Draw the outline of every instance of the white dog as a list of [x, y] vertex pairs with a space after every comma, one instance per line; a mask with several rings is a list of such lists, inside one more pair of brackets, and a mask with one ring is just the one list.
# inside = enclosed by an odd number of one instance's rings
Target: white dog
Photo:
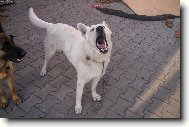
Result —
[[29, 19], [33, 25], [38, 27], [47, 29], [47, 33], [46, 37], [44, 41], [45, 53], [45, 57], [44, 64], [41, 71], [42, 76], [46, 74], [47, 63], [51, 58], [56, 51], [63, 51], [69, 60], [75, 68], [77, 72], [77, 80], [76, 99], [76, 103], [75, 110], [77, 114], [82, 112], [82, 107], [81, 103], [84, 85], [88, 82], [92, 80], [92, 85], [91, 90], [94, 101], [100, 101], [101, 97], [96, 91], [96, 86], [100, 79], [105, 73], [105, 71], [110, 60], [111, 51], [112, 49], [111, 32], [104, 20], [102, 24], [93, 25], [90, 27], [78, 22], [77, 26], [78, 30], [66, 24], [59, 23], [55, 24], [49, 23], [42, 20], [37, 17], [33, 11], [33, 8], [29, 8]]

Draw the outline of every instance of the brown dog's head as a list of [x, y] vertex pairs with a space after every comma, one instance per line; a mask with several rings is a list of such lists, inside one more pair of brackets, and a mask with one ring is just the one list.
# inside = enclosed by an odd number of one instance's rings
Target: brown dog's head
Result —
[[13, 42], [13, 37], [15, 36], [10, 35], [6, 35], [3, 31], [1, 27], [0, 34], [0, 56], [1, 60], [3, 57], [3, 59], [11, 61], [17, 63], [21, 62], [21, 59], [26, 55], [26, 51], [23, 49], [15, 45], [14, 40]]

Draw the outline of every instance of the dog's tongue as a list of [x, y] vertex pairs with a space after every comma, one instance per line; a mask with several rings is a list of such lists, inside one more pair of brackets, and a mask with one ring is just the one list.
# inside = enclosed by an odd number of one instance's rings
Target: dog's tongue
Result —
[[104, 39], [100, 39], [99, 44], [98, 42], [99, 46], [100, 49], [105, 48], [105, 44]]
[[101, 49], [105, 48], [105, 43], [101, 43], [103, 44], [99, 44], [99, 48]]

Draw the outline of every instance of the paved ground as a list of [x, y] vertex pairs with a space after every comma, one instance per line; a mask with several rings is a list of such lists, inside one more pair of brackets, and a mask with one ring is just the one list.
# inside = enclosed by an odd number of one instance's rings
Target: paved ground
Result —
[[[36, 0], [35, 2], [30, 0], [17, 0], [17, 4], [5, 7], [11, 16], [2, 21], [2, 25], [7, 32], [16, 36], [15, 41], [16, 43], [27, 50], [28, 54], [20, 64], [15, 64], [15, 69], [14, 73], [15, 79], [15, 84], [17, 88], [18, 94], [22, 97], [23, 103], [17, 106], [14, 105], [7, 87], [6, 89], [9, 99], [9, 106], [4, 110], [0, 110], [0, 117], [17, 118], [104, 118], [180, 118], [180, 39], [176, 39], [174, 36], [175, 31], [180, 27], [180, 19], [173, 20], [174, 24], [173, 28], [168, 28], [163, 21], [145, 22], [127, 19], [106, 15], [99, 12], [91, 7], [94, 0], [77, 0], [78, 4], [73, 0]], [[102, 96], [102, 102], [93, 102], [90, 91], [90, 84], [87, 84], [84, 90], [83, 102], [83, 109], [82, 114], [76, 115], [74, 111], [75, 99], [76, 77], [76, 71], [66, 58], [63, 53], [57, 53], [49, 63], [47, 75], [44, 78], [39, 75], [43, 62], [44, 56], [43, 40], [46, 32], [44, 29], [39, 29], [31, 25], [28, 19], [28, 7], [33, 6], [34, 10], [38, 16], [46, 21], [56, 23], [60, 22], [69, 24], [75, 27], [78, 22], [81, 22], [90, 25], [99, 23], [105, 20], [113, 32], [113, 48], [112, 57], [105, 76], [100, 81], [98, 87], [98, 91]], [[110, 8], [121, 9], [129, 13], [133, 13], [128, 7], [120, 3], [114, 3], [107, 6]]]

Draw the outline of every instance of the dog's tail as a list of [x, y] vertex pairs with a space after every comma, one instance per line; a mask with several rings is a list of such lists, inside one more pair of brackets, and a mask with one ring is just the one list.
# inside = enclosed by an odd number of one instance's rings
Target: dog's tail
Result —
[[34, 12], [32, 7], [30, 8], [29, 9], [29, 19], [33, 25], [37, 26], [35, 27], [43, 28], [47, 28], [53, 24], [51, 23], [49, 23], [42, 20], [37, 17]]

